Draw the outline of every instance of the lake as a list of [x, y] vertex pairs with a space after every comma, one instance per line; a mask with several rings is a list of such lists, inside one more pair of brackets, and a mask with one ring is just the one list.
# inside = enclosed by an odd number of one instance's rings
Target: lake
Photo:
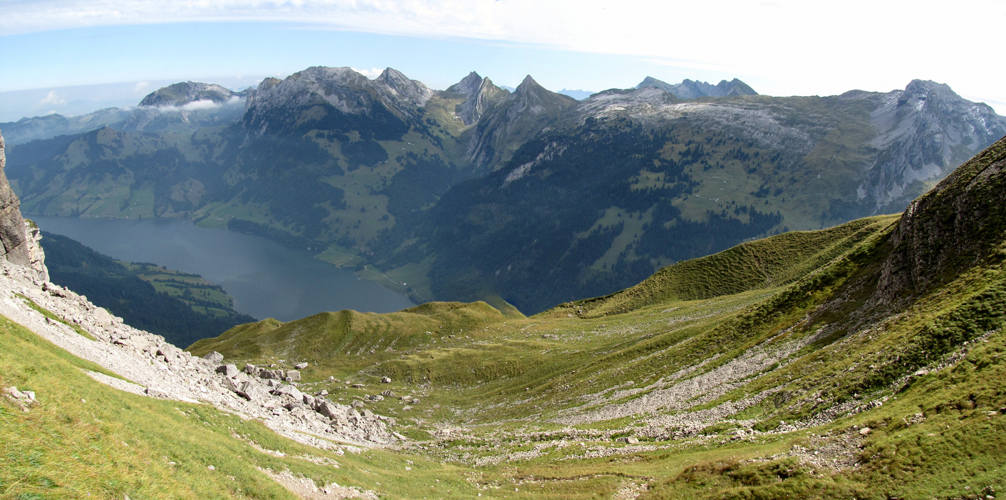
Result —
[[228, 230], [199, 228], [192, 221], [172, 219], [90, 219], [28, 215], [42, 230], [70, 237], [99, 252], [120, 260], [152, 263], [185, 272], [198, 274], [210, 282], [221, 285], [234, 299], [234, 309], [259, 319], [270, 317], [283, 321], [295, 320], [321, 312], [348, 309], [366, 312], [393, 312], [416, 305], [404, 295], [358, 277], [352, 271], [338, 268], [314, 258], [311, 253], [287, 248], [269, 240]]

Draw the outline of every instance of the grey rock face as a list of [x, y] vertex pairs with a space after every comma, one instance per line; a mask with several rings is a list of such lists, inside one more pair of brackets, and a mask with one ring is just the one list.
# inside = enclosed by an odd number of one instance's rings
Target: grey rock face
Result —
[[0, 244], [2, 244], [2, 256], [9, 262], [24, 266], [30, 266], [32, 259], [25, 223], [19, 209], [20, 201], [11, 188], [4, 171], [6, 165], [5, 146], [2, 134], [0, 134]]
[[987, 105], [966, 100], [953, 92], [949, 86], [930, 81], [914, 80], [903, 90], [893, 91], [883, 96], [880, 106], [871, 113], [871, 121], [879, 134], [871, 143], [879, 152], [876, 160], [868, 169], [858, 193], [859, 197], [873, 202], [876, 207], [875, 213], [889, 212], [888, 207], [900, 209], [954, 169], [996, 140], [1006, 135], [1006, 118], [999, 116]]

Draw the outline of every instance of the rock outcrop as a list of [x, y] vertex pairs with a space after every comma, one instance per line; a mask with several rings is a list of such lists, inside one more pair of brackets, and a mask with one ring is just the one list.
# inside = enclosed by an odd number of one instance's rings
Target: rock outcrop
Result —
[[884, 263], [877, 291], [880, 302], [895, 303], [919, 294], [955, 277], [984, 259], [1003, 258], [999, 243], [1006, 228], [1006, 216], [1001, 209], [1006, 203], [1006, 140], [1004, 137], [957, 169], [928, 193], [913, 201], [905, 212], [890, 239], [893, 250]]
[[[44, 265], [38, 260], [41, 253], [41, 248], [37, 248], [37, 240], [29, 236], [26, 223], [20, 212], [20, 201], [12, 189], [4, 171], [6, 165], [5, 146], [2, 134], [0, 134], [0, 244], [2, 244], [2, 258], [14, 264], [30, 267], [34, 261], [44, 269]], [[39, 277], [44, 281], [47, 277], [47, 273], [40, 273]]]

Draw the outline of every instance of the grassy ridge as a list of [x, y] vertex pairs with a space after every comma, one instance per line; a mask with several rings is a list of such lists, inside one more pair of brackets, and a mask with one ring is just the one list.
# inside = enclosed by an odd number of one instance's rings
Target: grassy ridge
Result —
[[235, 358], [269, 360], [281, 358], [307, 361], [314, 365], [322, 365], [340, 375], [353, 372], [378, 360], [383, 360], [444, 335], [459, 335], [502, 321], [505, 317], [503, 313], [483, 302], [469, 304], [453, 303], [429, 303], [390, 314], [362, 313], [348, 310], [320, 313], [297, 321], [282, 323], [274, 319], [234, 327], [217, 338], [199, 340], [188, 349], [195, 354], [203, 355], [214, 350]]
[[760, 288], [771, 288], [788, 284], [818, 269], [847, 252], [865, 239], [889, 228], [899, 217], [895, 215], [860, 219], [825, 230], [787, 233], [770, 238], [745, 243], [716, 254], [665, 267], [640, 284], [605, 297], [583, 300], [559, 307], [556, 312], [562, 312], [570, 308], [583, 310], [582, 314], [589, 317], [629, 311], [644, 305], [672, 300], [698, 300], [739, 293]]

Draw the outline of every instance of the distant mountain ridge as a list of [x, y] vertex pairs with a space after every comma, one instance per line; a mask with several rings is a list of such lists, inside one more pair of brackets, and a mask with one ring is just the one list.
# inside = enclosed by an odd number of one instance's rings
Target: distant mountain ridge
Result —
[[234, 92], [219, 85], [188, 81], [174, 84], [157, 90], [149, 94], [142, 99], [138, 106], [151, 106], [155, 107], [170, 106], [183, 106], [190, 103], [200, 101], [210, 101], [217, 104], [223, 104], [233, 98], [244, 98], [249, 91]]
[[759, 95], [756, 91], [736, 77], [730, 81], [722, 80], [717, 85], [712, 85], [706, 82], [702, 82], [685, 79], [679, 84], [670, 84], [652, 77], [648, 76], [635, 88], [653, 87], [659, 88], [673, 94], [680, 99], [693, 99], [703, 97], [722, 97], [738, 95]]
[[191, 133], [202, 128], [231, 124], [240, 119], [243, 111], [243, 102], [252, 89], [236, 93], [219, 85], [191, 81], [178, 83], [159, 89], [147, 95], [133, 108], [110, 108], [79, 116], [67, 117], [57, 114], [23, 118], [16, 122], [0, 124], [7, 136], [9, 145], [23, 144], [36, 140], [44, 140], [63, 135], [84, 133], [104, 127], [131, 132], [176, 133]]
[[[412, 295], [413, 299], [508, 300], [527, 312], [590, 295], [601, 295], [631, 284], [662, 266], [779, 232], [827, 227], [862, 216], [898, 211], [978, 150], [1006, 134], [1006, 120], [986, 106], [964, 100], [940, 84], [914, 80], [905, 89], [886, 93], [853, 91], [838, 96], [780, 97], [742, 94], [740, 81], [690, 86], [734, 95], [686, 99], [656, 86], [603, 91], [582, 101], [545, 89], [529, 75], [510, 93], [474, 71], [444, 91], [435, 91], [390, 67], [373, 80], [349, 68], [312, 67], [283, 79], [265, 78], [246, 98], [219, 103], [199, 98], [199, 89], [190, 85], [174, 93], [199, 99], [181, 105], [143, 106], [120, 123], [81, 134], [16, 145], [8, 172], [27, 212], [55, 215], [117, 217], [189, 217], [205, 226], [230, 228], [319, 252], [319, 257], [338, 265], [357, 265], [359, 272]], [[546, 277], [557, 285], [547, 289], [531, 285]]]

